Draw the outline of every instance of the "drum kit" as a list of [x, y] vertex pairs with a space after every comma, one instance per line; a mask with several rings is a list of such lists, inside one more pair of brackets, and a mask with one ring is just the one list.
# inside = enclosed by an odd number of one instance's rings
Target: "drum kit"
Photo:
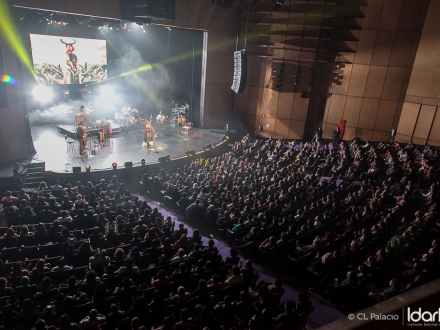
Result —
[[116, 111], [115, 116], [115, 121], [120, 124], [123, 125], [133, 125], [138, 122], [142, 120], [141, 112], [137, 109], [133, 109], [130, 107], [125, 106], [120, 110]]

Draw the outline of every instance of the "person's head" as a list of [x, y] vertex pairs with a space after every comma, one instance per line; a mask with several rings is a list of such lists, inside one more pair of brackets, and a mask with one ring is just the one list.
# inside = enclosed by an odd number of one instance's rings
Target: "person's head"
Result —
[[97, 278], [97, 275], [95, 271], [93, 270], [91, 270], [86, 273], [86, 282], [89, 283], [95, 283]]
[[36, 262], [35, 269], [39, 271], [40, 271], [44, 270], [45, 266], [45, 261], [44, 259], [40, 259]]

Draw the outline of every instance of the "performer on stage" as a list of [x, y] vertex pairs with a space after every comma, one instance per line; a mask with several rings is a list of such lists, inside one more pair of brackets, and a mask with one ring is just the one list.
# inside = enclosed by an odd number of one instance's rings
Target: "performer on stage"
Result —
[[145, 120], [145, 132], [144, 141], [142, 145], [143, 147], [147, 147], [148, 148], [151, 146], [153, 146], [152, 142], [154, 142], [155, 137], [156, 133], [151, 123], [151, 121]]
[[80, 149], [80, 155], [82, 156], [85, 152], [86, 145], [87, 139], [87, 134], [86, 130], [83, 125], [83, 122], [80, 122], [78, 127], [77, 128], [77, 137], [79, 141]]
[[162, 111], [160, 111], [158, 115], [156, 117], [156, 123], [157, 123], [159, 128], [159, 132], [163, 133], [163, 124], [165, 120], [167, 117], [163, 115]]
[[181, 127], [186, 123], [186, 121], [185, 117], [181, 114], [179, 114], [178, 117], [178, 126]]

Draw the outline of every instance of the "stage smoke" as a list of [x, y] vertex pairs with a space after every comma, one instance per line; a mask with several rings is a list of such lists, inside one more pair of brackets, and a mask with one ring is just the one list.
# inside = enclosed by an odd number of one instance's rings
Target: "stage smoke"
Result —
[[[173, 95], [175, 89], [169, 72], [164, 66], [146, 62], [142, 57], [138, 49], [134, 46], [130, 44], [125, 44], [122, 48], [122, 58], [108, 64], [112, 71], [112, 75], [117, 76], [121, 74], [131, 73], [121, 77], [115, 81], [120, 89], [115, 93], [120, 93], [124, 103], [133, 107], [151, 108], [159, 110], [163, 105], [159, 95]], [[141, 68], [146, 68], [145, 72], [129, 73]], [[153, 67], [149, 69], [149, 64]]]
[[29, 113], [29, 121], [31, 126], [37, 125], [52, 124], [69, 124], [73, 125], [74, 121], [74, 114], [73, 110], [75, 110], [75, 113], [79, 113], [80, 106], [85, 104], [83, 101], [72, 101], [69, 103], [64, 103], [52, 106], [46, 109], [31, 111]]

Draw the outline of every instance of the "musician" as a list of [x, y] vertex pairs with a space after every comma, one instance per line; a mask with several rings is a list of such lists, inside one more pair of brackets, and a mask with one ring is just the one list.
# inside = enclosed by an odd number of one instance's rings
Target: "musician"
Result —
[[161, 110], [158, 115], [156, 117], [156, 123], [157, 123], [159, 128], [159, 132], [162, 132], [163, 130], [163, 124], [166, 117], [163, 114]]
[[179, 127], [181, 127], [185, 124], [186, 120], [185, 117], [181, 114], [179, 114], [178, 117], [178, 123]]
[[77, 128], [77, 137], [79, 141], [80, 149], [80, 155], [82, 155], [85, 153], [86, 143], [86, 130], [83, 125], [83, 122], [80, 122], [78, 127]]
[[136, 128], [136, 132], [140, 133], [140, 128], [141, 114], [139, 110], [135, 110], [133, 114], [135, 127]]
[[151, 123], [151, 121], [145, 120], [145, 134], [144, 138], [143, 147], [147, 147], [147, 148], [151, 146], [151, 142], [153, 141], [156, 134], [156, 133]]

